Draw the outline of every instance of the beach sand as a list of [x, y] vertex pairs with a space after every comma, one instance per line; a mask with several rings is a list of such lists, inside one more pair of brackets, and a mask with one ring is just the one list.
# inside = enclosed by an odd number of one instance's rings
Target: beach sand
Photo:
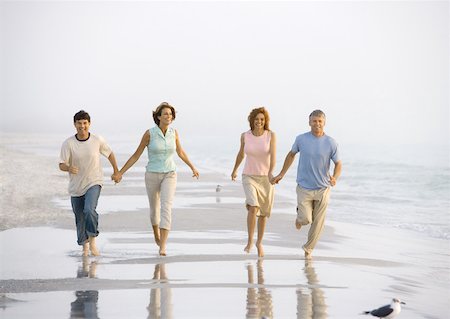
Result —
[[[449, 241], [421, 237], [409, 231], [326, 221], [325, 229], [310, 262], [304, 259], [301, 247], [307, 236], [308, 226], [298, 231], [294, 228], [295, 204], [276, 192], [275, 206], [267, 225], [264, 242], [265, 258], [258, 258], [254, 248], [249, 255], [243, 252], [246, 241], [246, 214], [241, 182], [231, 182], [227, 176], [211, 172], [203, 172], [199, 180], [193, 180], [186, 171], [179, 171], [179, 179], [173, 212], [173, 228], [169, 235], [166, 257], [160, 257], [151, 232], [142, 172], [131, 171], [118, 186], [106, 180], [99, 203], [100, 231], [97, 243], [102, 256], [83, 258], [77, 243], [73, 217], [66, 193], [67, 181], [64, 174], [58, 172], [54, 160], [46, 157], [38, 158], [40, 168], [38, 172], [27, 171], [26, 162], [35, 158], [28, 154], [2, 149], [2, 167], [27, 178], [28, 183], [42, 183], [42, 187], [27, 195], [28, 201], [7, 204], [2, 200], [2, 230], [0, 234], [0, 318], [278, 318], [361, 318], [360, 313], [388, 303], [394, 296], [407, 302], [398, 318], [448, 318], [450, 299]], [[15, 198], [12, 188], [13, 180], [9, 180], [2, 174], [2, 194]], [[31, 210], [14, 217], [6, 212], [14, 209]], [[27, 217], [44, 209], [42, 216]], [[217, 183], [223, 186], [221, 192], [215, 192]], [[16, 163], [7, 162], [6, 158], [18, 158]]]

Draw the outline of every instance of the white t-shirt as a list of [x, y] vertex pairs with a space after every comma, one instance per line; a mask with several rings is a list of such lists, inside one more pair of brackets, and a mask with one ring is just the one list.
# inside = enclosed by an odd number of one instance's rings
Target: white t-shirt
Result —
[[98, 185], [103, 186], [103, 173], [100, 160], [100, 154], [101, 154], [108, 158], [112, 152], [111, 148], [107, 145], [105, 140], [101, 137], [90, 133], [90, 135], [88, 139], [84, 141], [78, 141], [75, 135], [65, 140], [62, 146], [60, 156], [60, 163], [65, 163], [66, 165], [78, 167], [78, 174], [69, 174], [70, 178], [68, 191], [69, 189], [70, 196], [77, 197], [84, 195], [91, 186]]

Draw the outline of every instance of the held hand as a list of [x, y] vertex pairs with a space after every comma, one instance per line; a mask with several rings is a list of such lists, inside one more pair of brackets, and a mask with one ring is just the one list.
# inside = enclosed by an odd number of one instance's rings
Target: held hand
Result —
[[280, 175], [276, 175], [278, 176], [273, 177], [270, 182], [272, 183], [270, 184], [278, 184], [279, 182], [283, 177]]
[[79, 167], [73, 166], [69, 166], [69, 169], [68, 170], [70, 174], [74, 174], [74, 175], [78, 174], [79, 169], [77, 168]]
[[330, 184], [331, 186], [335, 186], [336, 184], [336, 179], [332, 176], [330, 176]]
[[120, 182], [122, 178], [122, 174], [118, 173], [114, 173], [116, 174], [112, 174], [111, 177], [111, 178], [116, 184]]
[[195, 178], [199, 179], [199, 173], [194, 167], [192, 170], [192, 175], [193, 173], [192, 177], [197, 177]]

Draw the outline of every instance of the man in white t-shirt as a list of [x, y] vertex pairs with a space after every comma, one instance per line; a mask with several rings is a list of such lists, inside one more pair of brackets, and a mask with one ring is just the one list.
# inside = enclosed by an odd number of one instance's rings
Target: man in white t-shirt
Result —
[[78, 244], [83, 246], [83, 256], [88, 256], [89, 250], [93, 256], [98, 256], [99, 252], [94, 241], [98, 235], [98, 215], [96, 211], [98, 200], [103, 182], [103, 173], [100, 160], [100, 154], [107, 157], [113, 168], [114, 174], [118, 172], [116, 160], [112, 151], [103, 138], [90, 133], [90, 115], [86, 112], [82, 110], [74, 114], [74, 123], [77, 133], [64, 141], [61, 149], [59, 169], [69, 173], [69, 190], [73, 212], [74, 211], [77, 230], [77, 240]]

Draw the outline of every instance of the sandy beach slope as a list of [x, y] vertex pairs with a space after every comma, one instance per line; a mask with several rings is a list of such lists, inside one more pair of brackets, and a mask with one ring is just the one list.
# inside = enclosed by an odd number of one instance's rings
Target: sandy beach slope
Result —
[[[246, 240], [246, 214], [243, 203], [243, 192], [239, 182], [232, 183], [228, 177], [212, 172], [203, 173], [200, 180], [192, 180], [187, 172], [180, 171], [173, 213], [173, 229], [169, 237], [167, 257], [159, 257], [151, 234], [142, 172], [136, 171], [128, 173], [121, 184], [105, 183], [99, 205], [101, 234], [97, 240], [102, 256], [83, 258], [77, 245], [73, 218], [66, 193], [66, 176], [58, 171], [53, 158], [38, 157], [1, 148], [2, 186], [0, 249], [0, 318], [243, 318], [361, 318], [360, 312], [388, 303], [393, 296], [404, 300], [406, 304], [398, 318], [447, 318], [450, 301], [449, 241], [419, 237], [414, 233], [402, 230], [329, 222], [317, 247], [312, 261], [304, 261], [300, 246], [305, 240], [308, 227], [296, 232], [294, 225], [294, 204], [277, 192], [274, 213], [268, 222], [264, 244], [266, 257], [258, 260], [255, 248], [249, 255], [243, 252]], [[27, 163], [33, 159], [40, 169], [29, 169]], [[222, 185], [222, 192], [216, 193], [216, 184]], [[8, 202], [22, 196], [23, 200]]]

